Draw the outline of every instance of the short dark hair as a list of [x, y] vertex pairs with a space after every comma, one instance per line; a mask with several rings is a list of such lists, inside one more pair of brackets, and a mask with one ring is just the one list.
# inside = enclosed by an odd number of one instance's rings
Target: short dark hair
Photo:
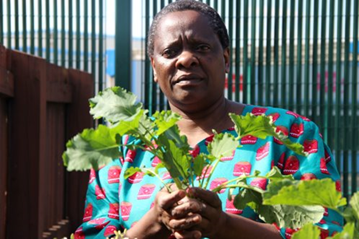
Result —
[[189, 10], [193, 10], [197, 12], [201, 13], [209, 19], [209, 23], [213, 30], [218, 36], [223, 49], [226, 49], [229, 45], [229, 38], [228, 34], [227, 29], [222, 19], [217, 12], [217, 11], [212, 8], [208, 5], [199, 1], [191, 0], [178, 0], [178, 1], [170, 3], [159, 12], [156, 15], [153, 20], [148, 33], [147, 52], [150, 57], [153, 56], [154, 46], [154, 40], [158, 25], [162, 17], [169, 13]]

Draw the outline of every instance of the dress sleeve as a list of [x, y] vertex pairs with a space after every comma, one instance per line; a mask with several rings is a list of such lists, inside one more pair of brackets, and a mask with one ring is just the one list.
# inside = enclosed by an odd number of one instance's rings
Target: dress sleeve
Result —
[[120, 183], [119, 181], [121, 170], [121, 162], [117, 159], [97, 171], [92, 169], [90, 172], [90, 177], [86, 196], [84, 217], [83, 218], [83, 222], [78, 228], [74, 234], [75, 239], [87, 239], [100, 238], [102, 239], [110, 236], [114, 234], [114, 231], [120, 230], [119, 215], [119, 187]]
[[[317, 125], [311, 121], [303, 117], [298, 117], [290, 127], [290, 136], [291, 140], [301, 143], [304, 147], [304, 151], [309, 155], [305, 157], [296, 155], [292, 152], [287, 150], [280, 161], [278, 163], [278, 167], [281, 168], [283, 174], [293, 174], [294, 178], [300, 180], [304, 180], [330, 178], [336, 183], [337, 189], [340, 192], [340, 175], [338, 171], [330, 149], [324, 142], [320, 133]], [[321, 238], [326, 238], [342, 230], [343, 224], [343, 219], [340, 214], [330, 209], [325, 209], [325, 212], [321, 221], [316, 224], [321, 230]], [[291, 229], [279, 228], [282, 237], [288, 239], [296, 231]]]

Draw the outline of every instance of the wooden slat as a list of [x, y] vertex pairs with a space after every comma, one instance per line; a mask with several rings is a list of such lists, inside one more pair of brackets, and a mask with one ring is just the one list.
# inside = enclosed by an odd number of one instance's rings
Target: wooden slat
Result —
[[67, 69], [62, 68], [53, 64], [48, 64], [47, 67], [47, 80], [46, 85], [47, 83], [46, 97], [48, 102], [69, 103], [71, 102], [72, 98], [72, 91], [71, 86], [69, 82], [68, 73]]
[[0, 95], [8, 97], [10, 96], [12, 97], [14, 93], [14, 85], [13, 78], [12, 74], [8, 71], [8, 59], [9, 57], [8, 52], [6, 48], [0, 45]]
[[9, 69], [14, 75], [14, 83], [15, 97], [11, 105], [13, 115], [10, 128], [11, 132], [10, 137], [10, 149], [11, 153], [9, 158], [8, 177], [8, 196], [7, 225], [8, 235], [14, 238], [41, 238], [40, 231], [42, 232], [43, 216], [46, 212], [42, 205], [46, 199], [46, 192], [41, 187], [41, 183], [44, 177], [43, 172], [46, 170], [43, 163], [46, 159], [45, 150], [41, 150], [46, 143], [46, 64], [45, 60], [15, 51], [11, 51], [11, 69]]
[[5, 238], [6, 218], [7, 198], [6, 194], [7, 189], [6, 184], [7, 186], [7, 167], [8, 147], [7, 139], [8, 137], [8, 123], [7, 125], [8, 120], [7, 103], [5, 98], [0, 97], [0, 238]]
[[[70, 81], [74, 88], [72, 102], [68, 108], [68, 131], [67, 138], [69, 139], [86, 128], [94, 127], [92, 118], [89, 114], [89, 110], [88, 99], [94, 96], [93, 78], [90, 74], [70, 69], [69, 74]], [[67, 210], [66, 210], [68, 218], [70, 222], [70, 229], [73, 233], [82, 221], [84, 210], [84, 202], [87, 186], [89, 176], [89, 172], [71, 172], [67, 174], [67, 183], [68, 187], [66, 193]]]

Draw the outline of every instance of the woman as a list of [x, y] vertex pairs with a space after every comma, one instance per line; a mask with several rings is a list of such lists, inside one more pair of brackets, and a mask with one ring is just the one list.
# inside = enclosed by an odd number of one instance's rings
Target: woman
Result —
[[[228, 180], [242, 173], [250, 173], [258, 170], [265, 175], [271, 168], [273, 164], [281, 168], [284, 174], [292, 174], [297, 178], [318, 178], [331, 177], [335, 182], [340, 180], [329, 150], [320, 137], [317, 126], [307, 119], [287, 110], [268, 107], [245, 105], [227, 100], [224, 96], [224, 80], [229, 67], [229, 40], [225, 26], [217, 13], [206, 4], [196, 1], [177, 1], [167, 6], [155, 17], [149, 33], [148, 50], [154, 74], [154, 79], [168, 99], [171, 110], [183, 116], [178, 125], [181, 133], [187, 136], [189, 144], [197, 152], [206, 150], [206, 141], [210, 140], [213, 130], [235, 134], [232, 122], [228, 116], [229, 113], [244, 114], [251, 112], [255, 114], [272, 114], [276, 124], [287, 130], [292, 140], [304, 144], [308, 157], [297, 156], [270, 137], [264, 141], [253, 137], [242, 141], [243, 148], [237, 149], [233, 157], [220, 164], [212, 177], [211, 185], [220, 180]], [[76, 237], [99, 238], [113, 235], [113, 230], [126, 229], [126, 236], [130, 238], [227, 238], [289, 238], [293, 231], [260, 222], [257, 215], [248, 207], [242, 211], [233, 208], [233, 202], [227, 200], [227, 192], [222, 192], [218, 194], [198, 188], [192, 188], [187, 192], [177, 190], [171, 194], [161, 189], [161, 185], [153, 178], [139, 174], [125, 180], [123, 174], [129, 166], [145, 166], [149, 167], [155, 163], [152, 156], [147, 152], [126, 150], [126, 158], [114, 162], [95, 173], [92, 170], [87, 196], [84, 223], [76, 232]], [[323, 230], [323, 236], [340, 229], [341, 217], [334, 212], [328, 211], [319, 225]], [[251, 181], [252, 184], [265, 188], [266, 182]]]

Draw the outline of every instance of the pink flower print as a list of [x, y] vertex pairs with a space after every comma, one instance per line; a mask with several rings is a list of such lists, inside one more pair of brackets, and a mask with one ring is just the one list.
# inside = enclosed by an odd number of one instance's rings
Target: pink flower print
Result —
[[288, 157], [285, 163], [284, 170], [283, 169], [283, 174], [288, 175], [288, 174], [292, 174], [296, 173], [299, 169], [299, 161], [296, 156], [292, 155]]
[[92, 216], [93, 212], [93, 205], [90, 203], [86, 206], [84, 215], [83, 220], [83, 222], [86, 222], [90, 220]]
[[250, 174], [251, 170], [251, 163], [249, 162], [239, 162], [237, 163], [236, 163], [234, 167], [233, 174], [235, 176], [247, 175], [248, 176]]
[[95, 180], [96, 176], [96, 171], [93, 169], [91, 169], [90, 172], [89, 184], [90, 184]]
[[268, 141], [267, 143], [262, 146], [259, 149], [258, 147], [256, 158], [257, 162], [258, 161], [266, 157], [267, 155], [268, 157], [269, 151], [269, 147], [270, 145]]
[[211, 165], [208, 165], [203, 168], [201, 176], [200, 175], [199, 179], [208, 178], [213, 168]]
[[255, 178], [251, 181], [250, 185], [260, 188], [264, 190], [266, 189], [267, 181], [267, 179], [263, 178]]
[[190, 153], [193, 157], [194, 159], [197, 155], [198, 157], [198, 155], [200, 152], [200, 148], [196, 145], [191, 151], [190, 149]]
[[331, 157], [328, 151], [325, 149], [325, 159], [326, 163], [329, 163], [331, 161]]
[[106, 218], [96, 218], [91, 220], [87, 223], [93, 225], [94, 225], [96, 229], [101, 230], [109, 223], [109, 221], [105, 222], [106, 220]]
[[108, 174], [108, 183], [110, 184], [115, 183], [119, 183], [119, 179], [121, 171], [121, 167], [119, 166], [113, 166], [109, 169]]
[[169, 172], [165, 172], [162, 178], [162, 180], [172, 179], [172, 178]]
[[150, 198], [155, 188], [155, 185], [153, 184], [144, 184], [146, 185], [142, 185], [137, 196], [137, 199], [142, 200], [142, 199], [146, 199]]
[[243, 211], [239, 209], [237, 209], [234, 205], [234, 197], [232, 197], [232, 200], [229, 200], [227, 197], [226, 202], [226, 206], [225, 211], [228, 213], [235, 214], [237, 215], [242, 214]]
[[273, 117], [272, 118], [273, 123], [277, 121], [277, 120], [280, 116], [280, 114], [278, 113], [272, 113], [267, 116], [269, 116]]
[[258, 138], [254, 136], [250, 135], [248, 135], [241, 138], [241, 145], [251, 144], [255, 144], [256, 143]]
[[285, 157], [285, 152], [283, 152], [280, 157], [278, 161], [277, 165], [279, 169], [283, 169]]
[[309, 180], [316, 179], [318, 178], [314, 175], [316, 174], [310, 173], [306, 173], [301, 176], [301, 180]]
[[341, 192], [341, 184], [340, 180], [336, 181], [335, 182], [336, 190], [339, 192]]
[[208, 137], [205, 139], [205, 145], [208, 146], [208, 144], [212, 142], [214, 137], [214, 135], [212, 135]]
[[220, 158], [221, 163], [222, 162], [227, 161], [231, 161], [233, 158], [235, 153], [235, 149], [232, 153], [232, 155]]
[[125, 161], [126, 162], [133, 163], [133, 162], [135, 158], [137, 153], [136, 150], [133, 150], [129, 149], [126, 154]]
[[97, 184], [95, 187], [95, 191], [96, 199], [99, 200], [104, 199], [105, 197], [105, 193], [104, 188], [100, 188]]
[[318, 144], [317, 140], [313, 140], [315, 139], [311, 140], [305, 140], [303, 144], [304, 150], [304, 152], [309, 153], [307, 154], [316, 153], [318, 150]]
[[286, 228], [285, 231], [285, 238], [287, 239], [291, 239], [293, 234], [297, 231], [299, 230], [297, 229]]
[[[285, 126], [277, 126], [276, 128], [276, 132], [279, 133], [280, 133], [285, 136], [288, 136], [289, 135], [288, 130]], [[276, 143], [281, 145], [284, 143], [280, 142], [277, 138], [274, 138], [274, 142], [276, 142]]]
[[144, 174], [143, 172], [137, 172], [135, 173], [127, 179], [129, 183], [133, 184], [142, 181]]
[[110, 225], [105, 229], [104, 236], [107, 237], [108, 237], [115, 234], [115, 231], [117, 231], [117, 229], [114, 225]]
[[304, 132], [304, 127], [303, 123], [298, 123], [300, 124], [293, 123], [295, 124], [292, 124], [290, 131], [290, 136], [296, 138], [300, 137]]
[[74, 235], [74, 239], [85, 239], [85, 235], [84, 234], [83, 229], [84, 228], [80, 227], [75, 231]]
[[[210, 189], [213, 190], [215, 188], [228, 181], [226, 178], [217, 178], [213, 180], [210, 185]], [[225, 189], [222, 189], [218, 192], [221, 193], [225, 192]]]
[[304, 116], [300, 115], [299, 114], [300, 118], [301, 118], [305, 121], [308, 121], [309, 123], [310, 119]]
[[296, 118], [300, 117], [298, 116], [300, 115], [296, 113], [291, 111], [288, 111], [285, 113], [293, 116]]
[[329, 176], [330, 172], [329, 174], [327, 167], [327, 163], [325, 159], [323, 158], [321, 158], [320, 161], [320, 171], [324, 174], [328, 174]]
[[108, 217], [111, 218], [115, 219], [119, 219], [119, 204], [117, 203], [110, 203], [109, 206]]
[[156, 167], [161, 161], [160, 160], [157, 156], [155, 156], [152, 161], [151, 164], [152, 167]]
[[262, 107], [254, 107], [252, 110], [252, 114], [256, 115], [256, 116], [265, 114], [265, 112], [269, 109]]
[[122, 202], [120, 206], [121, 210], [121, 216], [124, 221], [127, 221], [129, 218], [131, 211], [132, 207], [132, 203], [128, 202]]
[[328, 210], [328, 208], [324, 207], [324, 212], [323, 216], [328, 216], [329, 215]]

